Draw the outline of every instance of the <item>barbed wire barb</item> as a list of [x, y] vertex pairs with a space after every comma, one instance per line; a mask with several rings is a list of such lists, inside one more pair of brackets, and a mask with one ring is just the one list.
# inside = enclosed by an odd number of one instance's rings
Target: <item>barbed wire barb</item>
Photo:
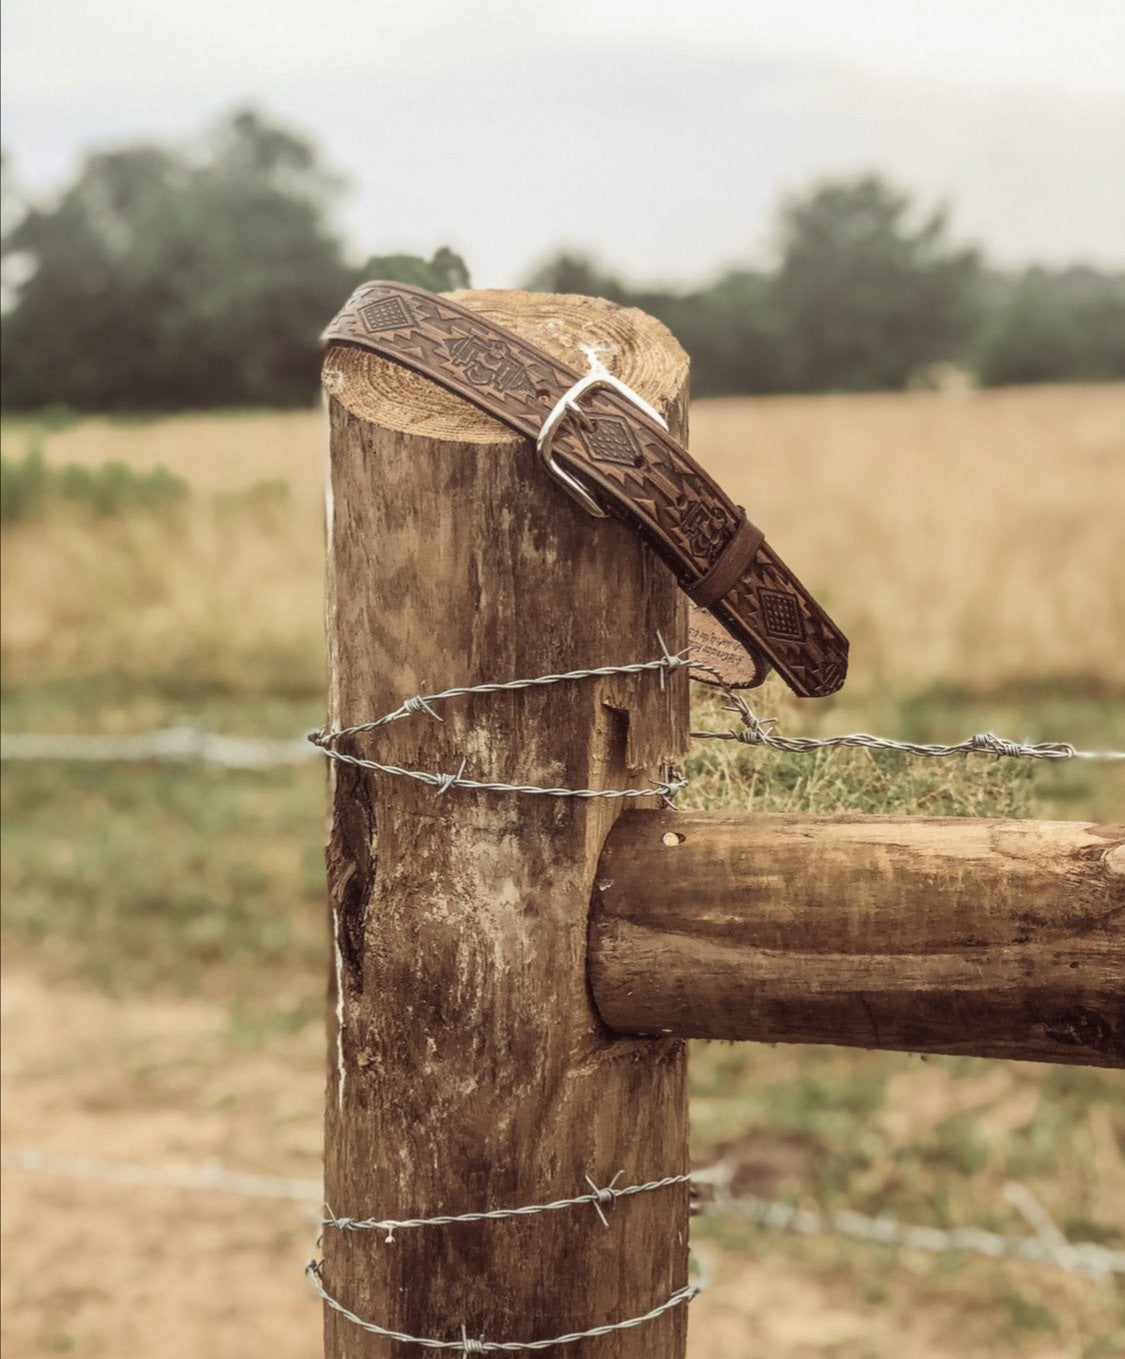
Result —
[[396, 709], [368, 722], [334, 730], [322, 729], [308, 733], [304, 741], [229, 737], [188, 725], [125, 736], [65, 735], [17, 733], [0, 736], [0, 758], [21, 760], [164, 761], [202, 761], [234, 769], [258, 769], [302, 763], [316, 754], [374, 772], [416, 780], [434, 787], [438, 795], [452, 789], [584, 799], [660, 797], [673, 810], [675, 796], [687, 782], [670, 771], [650, 789], [576, 789], [464, 779], [464, 763], [457, 775], [402, 768], [340, 750], [338, 743], [370, 733], [399, 720], [420, 714], [445, 722], [433, 705], [468, 695], [498, 693], [592, 678], [656, 672], [663, 690], [668, 674], [689, 664], [696, 674], [707, 674], [728, 700], [724, 708], [740, 717], [741, 729], [690, 731], [693, 740], [721, 740], [795, 755], [842, 747], [897, 751], [914, 756], [942, 758], [964, 753], [1052, 761], [1079, 760], [1115, 762], [1125, 760], [1125, 750], [1082, 750], [1067, 742], [1016, 742], [987, 731], [950, 744], [908, 742], [864, 732], [818, 737], [780, 736], [775, 717], [759, 717], [713, 666], [690, 660], [691, 646], [670, 653], [662, 633], [656, 632], [662, 654], [653, 661], [581, 669], [531, 678], [451, 688], [437, 693], [419, 693], [406, 698]]
[[960, 1251], [1047, 1265], [1095, 1278], [1125, 1273], [1125, 1250], [1090, 1242], [1070, 1242], [1026, 1187], [1014, 1181], [1005, 1187], [1004, 1195], [1032, 1225], [1035, 1237], [1014, 1237], [970, 1226], [946, 1228], [901, 1223], [890, 1210], [871, 1217], [848, 1208], [829, 1213], [800, 1208], [792, 1203], [732, 1193], [734, 1170], [726, 1161], [683, 1175], [621, 1188], [609, 1186], [571, 1199], [479, 1214], [395, 1221], [357, 1220], [338, 1215], [322, 1200], [320, 1182], [231, 1172], [216, 1163], [194, 1168], [101, 1161], [90, 1158], [54, 1157], [38, 1151], [3, 1151], [0, 1162], [5, 1170], [131, 1185], [293, 1200], [322, 1207], [321, 1228], [390, 1230], [529, 1215], [599, 1201], [608, 1193], [615, 1199], [687, 1181], [713, 1196], [695, 1204], [696, 1215], [737, 1216], [771, 1229], [834, 1235], [937, 1252]]

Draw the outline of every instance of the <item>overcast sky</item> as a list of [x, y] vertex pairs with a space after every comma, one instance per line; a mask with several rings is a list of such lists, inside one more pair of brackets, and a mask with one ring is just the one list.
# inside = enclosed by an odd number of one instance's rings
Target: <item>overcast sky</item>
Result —
[[689, 0], [427, 0], [175, 0], [6, 0], [3, 9], [3, 140], [20, 186], [39, 192], [60, 184], [90, 149], [150, 139], [190, 138], [243, 102], [310, 135], [352, 186], [339, 217], [354, 253], [425, 252], [447, 243], [463, 252], [478, 284], [511, 285], [554, 248], [564, 245], [593, 253], [635, 281], [697, 281], [727, 264], [768, 260], [778, 202], [819, 177], [879, 169], [925, 202], [949, 201], [958, 235], [981, 242], [1001, 262], [1081, 260], [1125, 267], [1125, 0]]

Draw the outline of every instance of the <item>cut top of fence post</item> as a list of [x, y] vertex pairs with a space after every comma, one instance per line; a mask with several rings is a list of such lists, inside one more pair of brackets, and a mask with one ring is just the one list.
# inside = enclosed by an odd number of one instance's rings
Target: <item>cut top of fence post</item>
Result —
[[[688, 357], [664, 324], [634, 308], [624, 308], [600, 298], [503, 290], [463, 290], [446, 295], [510, 330], [582, 373], [599, 364], [640, 394], [669, 422], [672, 433], [682, 440], [686, 436], [685, 409], [680, 397], [687, 391]], [[381, 427], [452, 443], [494, 444], [522, 442], [513, 431], [483, 411], [412, 370], [357, 347], [333, 344], [327, 352], [321, 376], [326, 392], [355, 415]], [[498, 361], [483, 351], [478, 357], [483, 370], [493, 369]]]
[[[611, 1038], [591, 1008], [586, 977], [587, 910], [597, 858], [619, 803], [505, 796], [445, 784], [446, 791], [333, 761], [328, 867], [333, 949], [325, 1197], [337, 1218], [426, 1219], [575, 1197], [598, 1185], [640, 1185], [687, 1171], [685, 1064], [678, 1042]], [[363, 724], [421, 692], [649, 659], [686, 644], [685, 607], [669, 571], [618, 521], [591, 519], [547, 475], [531, 444], [424, 378], [361, 350], [332, 346], [324, 364], [333, 446], [328, 531], [329, 728]], [[657, 1310], [686, 1285], [687, 1187], [679, 1182], [605, 1205], [606, 1227], [590, 1206], [530, 1216], [432, 1226], [394, 1236], [325, 1228], [322, 1284], [354, 1315], [404, 1335], [439, 1340], [529, 1341], [584, 1332]], [[441, 705], [439, 722], [422, 710], [356, 741], [356, 751], [387, 764], [512, 783], [588, 789], [641, 787], [687, 747], [687, 673], [651, 671], [455, 699]], [[486, 292], [457, 295], [581, 370], [591, 354], [657, 408], [682, 439], [686, 416], [686, 357], [664, 327], [642, 313], [582, 297]], [[567, 1354], [670, 1359], [683, 1353], [685, 1307], [673, 1306], [612, 1339], [575, 1341]], [[325, 1334], [329, 1356], [418, 1355], [418, 1347], [369, 1334], [329, 1308]]]

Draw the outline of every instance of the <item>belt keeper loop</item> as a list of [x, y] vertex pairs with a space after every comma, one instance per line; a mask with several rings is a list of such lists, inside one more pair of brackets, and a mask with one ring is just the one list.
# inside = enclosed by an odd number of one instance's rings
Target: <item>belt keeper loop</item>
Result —
[[744, 508], [739, 506], [740, 523], [715, 562], [686, 592], [690, 600], [701, 608], [709, 609], [726, 595], [742, 576], [764, 541], [765, 534], [750, 521]]

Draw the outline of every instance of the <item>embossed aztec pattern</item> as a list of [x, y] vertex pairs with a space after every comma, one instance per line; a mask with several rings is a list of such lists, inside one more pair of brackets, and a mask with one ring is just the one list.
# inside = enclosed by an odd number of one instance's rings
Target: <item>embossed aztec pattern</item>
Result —
[[410, 316], [401, 298], [390, 296], [371, 301], [357, 309], [357, 319], [367, 332], [373, 334], [383, 330], [402, 328], [410, 324]]
[[[550, 409], [582, 375], [485, 316], [439, 295], [396, 283], [374, 282], [361, 285], [324, 333], [326, 342], [359, 345], [418, 372], [459, 395], [534, 441]], [[606, 509], [638, 530], [686, 589], [705, 574], [740, 525], [740, 510], [675, 440], [618, 394], [600, 388], [581, 399], [588, 424], [566, 419], [556, 433], [553, 448], [557, 460], [590, 487]], [[763, 542], [738, 583], [710, 610], [740, 646], [772, 665], [795, 692], [804, 696], [826, 696], [842, 686], [847, 668], [847, 640], [768, 544]]]
[[799, 611], [791, 595], [776, 591], [759, 588], [757, 592], [761, 606], [764, 626], [772, 637], [799, 640], [804, 638], [804, 631]]
[[644, 458], [626, 419], [615, 416], [604, 416], [591, 421], [589, 428], [579, 428], [579, 437], [593, 459], [623, 466], [636, 466]]

